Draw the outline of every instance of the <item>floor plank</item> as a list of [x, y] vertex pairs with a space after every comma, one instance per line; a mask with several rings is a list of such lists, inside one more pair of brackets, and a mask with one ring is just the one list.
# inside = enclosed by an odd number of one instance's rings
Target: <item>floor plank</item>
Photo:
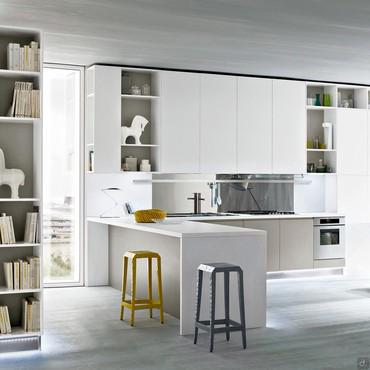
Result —
[[370, 281], [366, 279], [353, 279], [339, 276], [327, 277], [268, 281], [268, 327], [264, 329], [248, 330], [248, 347], [246, 351], [242, 351], [240, 333], [231, 334], [231, 340], [228, 344], [223, 335], [216, 335], [214, 354], [208, 353], [208, 339], [205, 334], [201, 334], [197, 345], [192, 345], [192, 337], [179, 337], [178, 332], [178, 321], [167, 315], [165, 324], [161, 325], [157, 319], [149, 320], [145, 311], [139, 312], [137, 326], [133, 329], [125, 322], [119, 322], [119, 292], [109, 287], [46, 289], [45, 317], [46, 327], [42, 352], [1, 355], [0, 360], [0, 369], [14, 370], [55, 369], [140, 370], [144, 369], [179, 370], [197, 369], [201, 370], [242, 369], [260, 370], [265, 369], [304, 370], [357, 369], [357, 357], [370, 357]]

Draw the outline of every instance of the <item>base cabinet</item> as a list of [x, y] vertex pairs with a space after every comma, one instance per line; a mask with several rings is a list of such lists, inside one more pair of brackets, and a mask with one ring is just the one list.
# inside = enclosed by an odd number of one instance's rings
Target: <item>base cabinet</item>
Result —
[[244, 227], [254, 229], [263, 230], [267, 232], [267, 271], [270, 272], [275, 271], [279, 271], [280, 267], [279, 242], [279, 220], [252, 220], [250, 221], [244, 221]]
[[345, 264], [345, 259], [314, 260], [313, 246], [314, 242], [313, 235], [313, 218], [308, 219], [273, 219], [255, 220], [203, 221], [204, 222], [218, 224], [228, 226], [241, 227], [267, 231], [267, 258], [266, 262], [267, 272], [308, 269], [335, 268], [343, 267]]
[[279, 236], [280, 254], [280, 270], [307, 269], [313, 269], [313, 219], [299, 219], [297, 220], [280, 220], [280, 232]]

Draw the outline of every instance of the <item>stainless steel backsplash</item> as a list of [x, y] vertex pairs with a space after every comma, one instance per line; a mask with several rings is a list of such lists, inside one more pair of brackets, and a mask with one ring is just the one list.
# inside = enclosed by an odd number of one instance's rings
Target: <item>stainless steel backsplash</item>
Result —
[[222, 204], [218, 208], [219, 212], [239, 211], [250, 210], [256, 210], [260, 209], [265, 210], [294, 211], [294, 176], [290, 175], [217, 175], [217, 180], [229, 180], [234, 179], [247, 181], [243, 183], [238, 182], [234, 183], [221, 183], [220, 185]]

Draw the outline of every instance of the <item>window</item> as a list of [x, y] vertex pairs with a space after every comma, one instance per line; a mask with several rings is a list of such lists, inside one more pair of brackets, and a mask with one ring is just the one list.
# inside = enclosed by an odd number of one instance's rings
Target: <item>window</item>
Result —
[[83, 128], [83, 105], [82, 101], [83, 87], [83, 68], [72, 66], [46, 65], [44, 69], [44, 93], [43, 101], [44, 149], [43, 155], [44, 163], [44, 177], [43, 181], [44, 197], [43, 211], [44, 215], [44, 283], [48, 285], [79, 285], [82, 281], [82, 218], [82, 185], [81, 144]]

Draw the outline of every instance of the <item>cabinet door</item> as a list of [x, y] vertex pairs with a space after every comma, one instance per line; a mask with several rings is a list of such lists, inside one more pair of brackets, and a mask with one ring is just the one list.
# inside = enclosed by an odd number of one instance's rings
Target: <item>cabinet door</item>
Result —
[[367, 175], [367, 158], [368, 154], [367, 149], [367, 110], [357, 109], [338, 109], [337, 114], [337, 164], [337, 173], [347, 175]]
[[369, 176], [347, 175], [337, 175], [337, 211], [346, 216], [346, 223], [368, 223], [370, 220], [370, 211], [369, 196], [370, 192], [369, 183]]
[[93, 129], [94, 167], [94, 172], [99, 173], [119, 173], [121, 170], [121, 67], [99, 66], [100, 65], [91, 67], [90, 74], [94, 83], [90, 87], [90, 91], [94, 94], [88, 95], [87, 108], [89, 111], [86, 116], [93, 121], [86, 123]]
[[160, 172], [179, 173], [195, 173], [199, 172], [199, 130], [200, 108], [200, 76], [196, 74], [175, 72], [162, 72], [161, 77], [161, 120], [160, 149], [161, 153]]
[[267, 272], [278, 271], [280, 265], [279, 258], [280, 260], [279, 251], [279, 220], [252, 220], [250, 221], [244, 221], [244, 225], [246, 228], [250, 228], [254, 229], [263, 230], [267, 232]]
[[299, 81], [273, 80], [273, 173], [282, 174], [300, 174], [306, 172], [306, 90], [305, 83]]
[[237, 169], [239, 173], [255, 173], [264, 174], [272, 172], [272, 80], [259, 78], [238, 77], [238, 84], [237, 124]]
[[298, 220], [280, 220], [280, 270], [309, 269], [313, 269], [313, 219], [300, 219]]
[[201, 75], [201, 117], [200, 140], [200, 168], [202, 173], [236, 173], [236, 167], [236, 77], [231, 76], [211, 75]]

